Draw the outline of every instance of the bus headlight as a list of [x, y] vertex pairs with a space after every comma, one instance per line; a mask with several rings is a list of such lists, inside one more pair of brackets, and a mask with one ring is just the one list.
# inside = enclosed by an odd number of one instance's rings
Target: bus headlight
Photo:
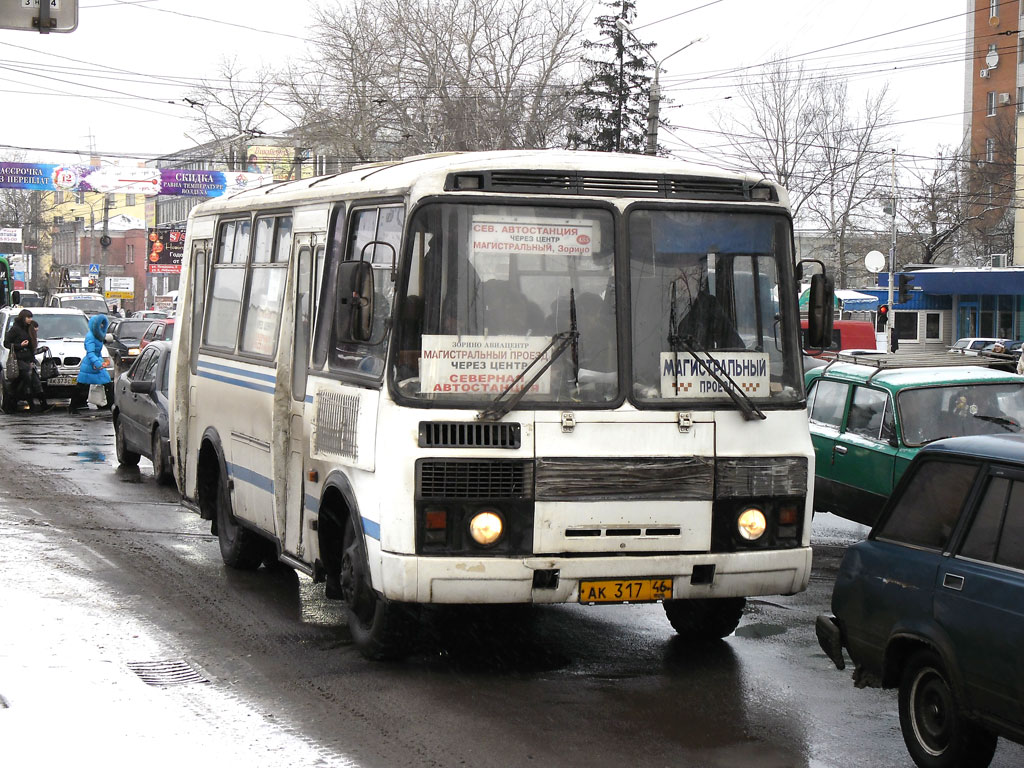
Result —
[[748, 541], [754, 541], [760, 538], [765, 532], [767, 525], [766, 517], [762, 511], [755, 507], [750, 507], [741, 512], [737, 520], [737, 525], [738, 531], [741, 537]]
[[503, 522], [501, 516], [493, 510], [482, 510], [473, 515], [469, 523], [469, 531], [473, 540], [481, 546], [490, 546], [496, 543], [501, 537], [503, 533]]

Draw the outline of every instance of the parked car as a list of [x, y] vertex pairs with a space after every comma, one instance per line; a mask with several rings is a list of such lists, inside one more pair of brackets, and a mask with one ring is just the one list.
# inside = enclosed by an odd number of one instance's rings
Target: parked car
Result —
[[143, 455], [152, 460], [156, 479], [162, 483], [169, 483], [173, 478], [170, 461], [168, 414], [168, 389], [170, 346], [169, 342], [157, 341], [148, 345], [127, 371], [119, 375], [115, 382], [112, 415], [115, 433], [115, 449], [119, 465], [136, 466]]
[[955, 353], [966, 355], [976, 355], [988, 345], [1004, 341], [1003, 339], [987, 337], [966, 337], [957, 340], [952, 346], [949, 351]]
[[143, 335], [152, 322], [142, 319], [122, 318], [112, 320], [108, 328], [108, 333], [112, 338], [106, 345], [114, 362], [115, 370], [118, 374], [132, 363], [140, 351], [140, 343]]
[[[88, 318], [81, 310], [46, 307], [32, 308], [33, 318], [39, 325], [37, 334], [40, 346], [46, 346], [57, 363], [58, 376], [42, 382], [46, 399], [51, 400], [69, 398], [73, 408], [84, 407], [87, 402], [89, 386], [77, 384], [79, 367], [85, 354], [84, 340], [88, 332]], [[21, 307], [4, 307], [0, 312], [0, 340], [4, 337], [20, 311]], [[18, 406], [5, 377], [0, 394], [0, 410], [11, 414]], [[0, 367], [5, 367], [10, 353], [7, 349], [0, 346]], [[112, 401], [113, 383], [107, 386], [107, 403]], [[111, 359], [105, 345], [101, 355], [106, 359]]]
[[1024, 669], [1019, 660], [1024, 634], [1024, 436], [994, 435], [943, 440], [929, 445], [917, 455], [869, 537], [847, 549], [834, 586], [830, 615], [821, 615], [815, 620], [819, 644], [840, 670], [845, 667], [844, 647], [855, 665], [854, 683], [898, 689], [899, 723], [910, 755], [921, 768], [989, 765], [999, 736], [1024, 744]]
[[82, 311], [89, 316], [110, 313], [104, 297], [96, 293], [57, 293], [50, 296], [46, 306], [56, 308], [77, 309]]
[[806, 372], [811, 437], [815, 452], [814, 508], [871, 526], [907, 466], [923, 445], [950, 436], [1019, 433], [1024, 415], [1024, 377], [975, 365], [944, 366], [886, 367], [894, 365], [907, 366], [898, 355], [872, 355], [847, 358], [853, 362], [838, 362]]
[[809, 322], [805, 318], [801, 322], [801, 338], [806, 355], [817, 356], [825, 352], [836, 352], [843, 350], [858, 348], [871, 349], [877, 348], [877, 343], [874, 325], [868, 321], [835, 320], [833, 324], [832, 341], [829, 347], [823, 350], [809, 349], [806, 344], [806, 332]]
[[42, 306], [43, 302], [42, 298], [36, 291], [24, 289], [17, 289], [17, 295], [12, 294], [12, 299], [16, 299], [13, 303], [19, 306], [31, 308]]
[[169, 316], [166, 312], [154, 310], [134, 311], [129, 317], [132, 319], [146, 319], [151, 321], [165, 319]]
[[146, 347], [150, 342], [159, 340], [170, 341], [173, 337], [175, 319], [173, 318], [152, 321], [149, 326], [143, 334], [140, 340], [140, 351]]

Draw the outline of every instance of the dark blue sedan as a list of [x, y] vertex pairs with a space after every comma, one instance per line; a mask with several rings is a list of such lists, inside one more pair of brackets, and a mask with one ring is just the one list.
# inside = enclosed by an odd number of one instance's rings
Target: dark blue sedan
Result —
[[115, 432], [115, 446], [118, 463], [124, 466], [137, 466], [142, 455], [152, 459], [156, 479], [161, 483], [171, 483], [173, 479], [169, 448], [168, 393], [170, 342], [161, 341], [148, 344], [129, 369], [118, 377], [114, 384], [114, 397], [112, 416]]
[[905, 742], [914, 762], [923, 768], [982, 767], [990, 764], [998, 737], [1024, 742], [1024, 435], [990, 436], [947, 439], [925, 446], [913, 461], [867, 539], [849, 548], [840, 567], [832, 598], [833, 616], [818, 616], [816, 627], [820, 645], [840, 669], [845, 667], [844, 647], [855, 665], [854, 680], [858, 687], [869, 685], [899, 689], [899, 719]]

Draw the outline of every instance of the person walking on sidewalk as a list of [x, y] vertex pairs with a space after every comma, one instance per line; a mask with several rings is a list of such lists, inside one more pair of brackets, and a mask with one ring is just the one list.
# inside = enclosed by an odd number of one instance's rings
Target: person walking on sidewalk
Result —
[[[12, 384], [18, 400], [25, 400], [34, 412], [44, 412], [51, 410], [53, 406], [47, 403], [35, 363], [37, 348], [35, 328], [37, 327], [30, 310], [22, 309], [6, 334], [3, 343], [11, 351], [8, 360], [8, 365], [17, 365], [19, 370], [17, 380]], [[32, 398], [38, 399], [38, 407], [32, 407]]]
[[[110, 384], [112, 380], [108, 370], [109, 360], [105, 360], [102, 356], [103, 345], [105, 341], [109, 320], [106, 315], [94, 315], [89, 321], [89, 332], [84, 342], [86, 350], [86, 354], [81, 363], [77, 379], [78, 383], [93, 386], [104, 386]], [[106, 405], [110, 404], [104, 395], [104, 401]]]

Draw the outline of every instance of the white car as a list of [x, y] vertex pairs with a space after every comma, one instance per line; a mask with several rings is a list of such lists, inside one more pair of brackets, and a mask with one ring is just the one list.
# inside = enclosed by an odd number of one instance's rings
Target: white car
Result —
[[966, 337], [957, 340], [949, 350], [948, 352], [971, 356], [977, 356], [980, 351], [986, 346], [993, 343], [1007, 340], [996, 338]]
[[[45, 396], [48, 400], [61, 399], [70, 399], [73, 408], [86, 406], [89, 386], [76, 383], [81, 362], [86, 353], [84, 341], [88, 333], [88, 318], [82, 310], [47, 307], [32, 308], [33, 318], [39, 325], [38, 334], [39, 347], [47, 347], [57, 362], [58, 376], [42, 382]], [[21, 311], [21, 307], [5, 307], [0, 310], [0, 340], [5, 337], [7, 332]], [[17, 409], [18, 402], [9, 391], [8, 381], [4, 377], [0, 399], [0, 410], [10, 413]], [[0, 345], [0, 368], [6, 368], [11, 351]], [[107, 386], [107, 403], [111, 405], [113, 398], [113, 383]], [[105, 360], [111, 359], [105, 345], [101, 353]], [[43, 359], [41, 353], [36, 360]]]
[[75, 293], [57, 293], [50, 296], [46, 307], [58, 308], [77, 309], [82, 311], [90, 317], [97, 314], [109, 314], [110, 310], [103, 296], [97, 293]]

